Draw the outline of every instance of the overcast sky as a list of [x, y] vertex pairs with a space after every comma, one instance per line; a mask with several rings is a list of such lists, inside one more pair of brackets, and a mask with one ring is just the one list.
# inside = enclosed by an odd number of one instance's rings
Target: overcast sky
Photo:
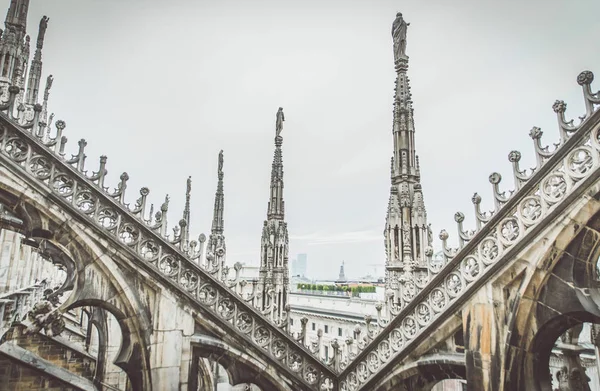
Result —
[[493, 208], [488, 175], [495, 170], [503, 174], [502, 189], [512, 189], [512, 173], [506, 156], [513, 148], [522, 151], [524, 167], [533, 165], [534, 153], [528, 133], [533, 125], [543, 128], [545, 144], [558, 140], [556, 118], [550, 107], [556, 98], [568, 102], [567, 116], [574, 118], [583, 113], [582, 94], [575, 77], [585, 68], [599, 73], [598, 24], [600, 4], [597, 0], [379, 1], [109, 0], [31, 0], [28, 29], [34, 42], [42, 14], [50, 17], [43, 56], [44, 76], [54, 74], [50, 110], [67, 123], [68, 152], [75, 152], [78, 138], [88, 140], [86, 168], [97, 169], [99, 155], [108, 155], [109, 184], [116, 185], [121, 172], [129, 172], [128, 201], [134, 202], [142, 185], [151, 188], [150, 200], [159, 206], [167, 192], [171, 197], [169, 216], [171, 226], [181, 218], [187, 176], [192, 175], [192, 234], [209, 233], [216, 182], [217, 153], [223, 148], [225, 159], [225, 229], [229, 264], [238, 261], [258, 264], [262, 221], [266, 218], [276, 110], [282, 105], [286, 116], [283, 147], [286, 213], [290, 235], [290, 263], [297, 253], [307, 252], [309, 275], [319, 278], [335, 278], [344, 259], [348, 278], [363, 276], [385, 262], [383, 231], [390, 184], [389, 161], [393, 148], [391, 132], [394, 79], [391, 25], [399, 10], [409, 23], [407, 50], [415, 113], [417, 152], [420, 158], [425, 201], [438, 246], [437, 233], [445, 227], [456, 244], [455, 212], [461, 210], [467, 215], [467, 227], [474, 227], [471, 195], [476, 191], [482, 195], [484, 207]]

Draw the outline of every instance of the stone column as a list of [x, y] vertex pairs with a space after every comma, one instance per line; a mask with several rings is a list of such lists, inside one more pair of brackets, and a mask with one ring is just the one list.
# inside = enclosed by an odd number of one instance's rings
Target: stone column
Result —
[[465, 348], [467, 391], [500, 391], [500, 374], [501, 360], [499, 356], [498, 337], [498, 326], [494, 314], [494, 304], [486, 296], [484, 289], [463, 309], [463, 328]]
[[155, 329], [152, 335], [151, 348], [151, 369], [153, 390], [188, 390], [188, 385], [190, 368], [193, 362], [191, 342], [191, 337], [194, 333], [194, 319], [178, 302], [176, 298], [167, 291], [163, 291], [160, 297]]

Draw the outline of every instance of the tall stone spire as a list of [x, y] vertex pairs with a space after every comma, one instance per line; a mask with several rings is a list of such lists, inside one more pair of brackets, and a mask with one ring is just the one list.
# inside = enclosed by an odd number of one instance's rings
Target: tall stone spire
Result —
[[21, 38], [23, 38], [25, 34], [26, 30], [28, 10], [29, 4], [29, 0], [11, 0], [11, 3], [9, 7], [5, 21], [5, 26], [7, 30], [11, 27], [18, 31], [22, 34]]
[[49, 19], [47, 16], [43, 16], [40, 21], [36, 45], [36, 49], [29, 74], [29, 82], [28, 80], [25, 102], [30, 105], [36, 104], [39, 92], [42, 72], [42, 50], [47, 26]]
[[207, 251], [207, 262], [210, 262], [209, 270], [213, 270], [219, 279], [224, 278], [222, 274], [225, 265], [226, 255], [226, 247], [224, 233], [224, 191], [223, 180], [224, 176], [223, 169], [223, 151], [221, 150], [218, 156], [218, 180], [214, 203], [213, 218], [210, 235], [209, 235]]
[[429, 278], [429, 261], [432, 254], [431, 244], [431, 233], [427, 221], [420, 179], [420, 170], [415, 148], [415, 133], [412, 100], [409, 79], [407, 74], [409, 61], [406, 51], [406, 37], [409, 24], [404, 21], [402, 14], [398, 13], [392, 27], [396, 76], [392, 132], [394, 149], [391, 167], [391, 189], [384, 233], [386, 252], [386, 289], [395, 302], [401, 304], [409, 302], [416, 294], [419, 286]]
[[268, 205], [267, 218], [277, 220], [283, 220], [284, 218], [283, 183], [283, 173], [282, 150], [281, 150], [283, 139], [280, 135], [283, 125], [284, 118], [283, 109], [279, 108], [276, 117], [276, 127], [275, 148], [271, 174], [270, 196]]
[[0, 83], [14, 85], [22, 87], [23, 85], [29, 59], [29, 36], [26, 36], [27, 18], [29, 4], [29, 0], [12, 0], [5, 20], [5, 29], [2, 33], [2, 37], [0, 43]]
[[284, 209], [283, 190], [284, 186], [283, 177], [282, 146], [283, 140], [281, 133], [285, 119], [282, 108], [279, 109], [276, 115], [276, 127], [275, 148], [271, 174], [270, 193], [267, 210], [267, 218], [264, 222], [261, 240], [261, 248], [259, 276], [259, 286], [262, 291], [259, 300], [259, 307], [266, 311], [271, 305], [275, 309], [270, 313], [273, 321], [282, 317], [285, 306], [288, 301], [289, 283], [288, 260], [288, 252], [289, 242], [287, 224], [284, 220]]
[[219, 153], [218, 162], [218, 181], [214, 204], [213, 217], [211, 232], [213, 234], [223, 234], [224, 230], [224, 196], [223, 179], [224, 175], [223, 170], [223, 152], [222, 149]]
[[189, 242], [190, 220], [190, 215], [191, 211], [190, 207], [191, 191], [191, 175], [186, 182], [186, 190], [185, 203], [183, 215], [181, 220], [179, 224], [181, 228], [181, 241], [184, 246], [187, 246]]

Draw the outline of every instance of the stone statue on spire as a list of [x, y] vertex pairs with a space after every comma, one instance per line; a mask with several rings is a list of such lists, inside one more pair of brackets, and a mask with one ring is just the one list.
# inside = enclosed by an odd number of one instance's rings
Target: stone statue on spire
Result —
[[219, 153], [218, 158], [218, 172], [219, 174], [222, 173], [223, 167], [223, 151], [222, 149]]
[[281, 108], [280, 106], [276, 115], [276, 137], [279, 137], [281, 132], [283, 128], [283, 123], [285, 120], [285, 119], [282, 106]]
[[43, 16], [41, 20], [40, 21], [38, 35], [37, 43], [37, 47], [40, 48], [42, 47], [49, 19], [47, 16]]
[[394, 57], [396, 62], [400, 59], [406, 58], [406, 41], [407, 27], [411, 24], [405, 22], [402, 16], [402, 13], [398, 12], [392, 26], [392, 34], [394, 45]]

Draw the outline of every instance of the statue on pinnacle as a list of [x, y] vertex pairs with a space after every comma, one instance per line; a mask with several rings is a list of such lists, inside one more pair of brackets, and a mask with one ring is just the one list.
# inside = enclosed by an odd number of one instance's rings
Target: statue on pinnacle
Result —
[[221, 174], [223, 170], [223, 151], [222, 149], [219, 153], [218, 158], [218, 173]]
[[46, 31], [48, 24], [49, 19], [48, 17], [44, 15], [40, 21], [38, 35], [37, 43], [37, 47], [40, 48], [42, 47]]
[[279, 137], [281, 132], [283, 128], [283, 123], [285, 120], [285, 119], [282, 106], [281, 108], [280, 106], [276, 115], [276, 137]]
[[406, 40], [407, 28], [411, 23], [406, 23], [402, 16], [402, 13], [398, 12], [392, 26], [392, 34], [394, 45], [394, 57], [396, 61], [407, 58], [405, 51], [406, 51]]

